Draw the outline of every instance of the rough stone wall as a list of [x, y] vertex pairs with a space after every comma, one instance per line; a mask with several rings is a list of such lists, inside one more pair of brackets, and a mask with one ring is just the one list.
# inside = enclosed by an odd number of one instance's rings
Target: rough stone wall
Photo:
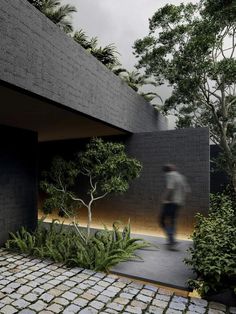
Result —
[[[94, 222], [94, 226], [102, 226], [102, 222], [109, 225], [116, 220], [121, 220], [127, 222], [130, 217], [134, 232], [150, 233], [155, 234], [161, 231], [158, 224], [158, 219], [160, 212], [160, 208], [161, 196], [164, 188], [165, 182], [164, 174], [162, 172], [162, 166], [166, 163], [172, 163], [176, 164], [180, 172], [185, 175], [190, 185], [192, 191], [188, 198], [186, 206], [181, 209], [178, 226], [178, 230], [179, 234], [191, 233], [193, 227], [194, 219], [196, 212], [206, 213], [209, 205], [209, 138], [208, 129], [184, 129], [180, 130], [155, 132], [136, 134], [126, 137], [114, 137], [110, 139], [124, 142], [127, 149], [127, 153], [141, 161], [143, 165], [143, 169], [140, 177], [133, 182], [128, 192], [121, 196], [110, 196], [103, 200], [97, 202], [93, 211]], [[72, 156], [77, 150], [84, 147], [84, 142], [78, 142], [74, 141], [66, 142], [44, 143], [40, 144], [40, 154], [41, 164], [46, 166], [48, 161], [47, 158], [49, 150], [51, 156], [56, 155]], [[79, 215], [80, 222], [85, 222], [87, 213], [85, 209], [81, 209]]]
[[37, 168], [37, 164], [36, 160], [37, 156], [37, 136], [35, 133], [31, 132], [3, 126], [0, 126], [0, 246], [7, 240], [9, 232], [14, 232], [22, 226], [25, 226], [31, 229], [35, 227], [37, 220], [37, 181], [36, 176]]
[[140, 132], [153, 131], [166, 128], [165, 118], [156, 111], [140, 96], [136, 93], [89, 53], [84, 50], [80, 45], [75, 42], [33, 6], [25, 0], [1, 0], [0, 7], [0, 40], [1, 44], [0, 57], [0, 80], [6, 82], [66, 107], [72, 109], [130, 132]]

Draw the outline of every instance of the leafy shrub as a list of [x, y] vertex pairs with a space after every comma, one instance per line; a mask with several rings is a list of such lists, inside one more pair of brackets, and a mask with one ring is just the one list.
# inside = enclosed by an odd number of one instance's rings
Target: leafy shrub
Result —
[[73, 228], [65, 230], [63, 224], [59, 224], [54, 220], [48, 229], [43, 226], [41, 222], [34, 233], [29, 233], [23, 226], [16, 234], [10, 233], [11, 238], [6, 242], [6, 249], [15, 250], [42, 258], [49, 258], [57, 262], [62, 262], [69, 266], [77, 266], [92, 269], [96, 271], [108, 271], [111, 267], [120, 262], [129, 260], [135, 258], [140, 258], [135, 254], [135, 250], [150, 246], [149, 243], [137, 238], [131, 238], [130, 233], [130, 226], [129, 222], [120, 232], [121, 223], [115, 222], [111, 231], [106, 228], [104, 230], [98, 231], [85, 242]]
[[198, 290], [202, 296], [216, 292], [218, 292], [225, 288], [233, 289], [236, 293], [236, 217], [233, 208], [232, 201], [229, 196], [223, 194], [211, 195], [211, 206], [208, 217], [198, 214], [196, 215], [197, 220], [192, 237], [193, 241], [193, 246], [190, 250], [191, 258], [185, 260], [186, 263], [192, 266], [193, 271], [197, 274], [198, 279], [189, 281], [190, 286]]

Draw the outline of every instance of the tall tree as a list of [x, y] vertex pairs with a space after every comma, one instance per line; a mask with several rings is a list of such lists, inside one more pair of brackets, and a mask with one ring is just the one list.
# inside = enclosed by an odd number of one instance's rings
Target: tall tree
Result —
[[172, 87], [172, 95], [166, 100], [162, 109], [164, 113], [175, 113], [178, 127], [186, 127], [190, 126], [199, 127], [209, 126], [211, 140], [220, 146], [222, 152], [220, 161], [223, 168], [228, 174], [232, 181], [236, 193], [236, 59], [236, 5], [235, 0], [203, 0], [196, 4], [188, 3], [177, 6], [168, 4], [157, 11], [149, 21], [149, 35], [142, 39], [136, 41], [134, 45], [135, 53], [139, 60], [137, 68], [145, 68], [146, 74], [154, 78], [159, 85], [166, 83]]

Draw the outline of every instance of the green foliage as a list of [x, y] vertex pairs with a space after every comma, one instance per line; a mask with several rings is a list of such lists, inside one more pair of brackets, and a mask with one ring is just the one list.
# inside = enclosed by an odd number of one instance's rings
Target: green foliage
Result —
[[209, 17], [208, 18], [212, 19], [213, 18], [221, 23], [223, 23], [226, 25], [231, 24], [229, 23], [235, 22], [235, 15], [236, 5], [235, 0], [212, 0], [204, 1], [206, 0], [201, 0], [201, 2], [204, 6], [204, 14]]
[[42, 7], [43, 0], [28, 0], [28, 2], [35, 6], [38, 10], [39, 9]]
[[[27, 0], [32, 4], [52, 21], [69, 34], [73, 32], [73, 28], [71, 20], [71, 14], [77, 11], [75, 7], [68, 4], [62, 5], [60, 0]], [[98, 47], [98, 38], [94, 37], [90, 39], [88, 37], [83, 30], [79, 30], [74, 32], [73, 39], [88, 51], [96, 58], [110, 69], [112, 69], [120, 64], [117, 55], [119, 55], [116, 48], [113, 44], [108, 45], [104, 47]]]
[[79, 30], [74, 33], [73, 38], [75, 41], [88, 51], [96, 58], [102, 63], [110, 69], [112, 69], [115, 67], [120, 65], [117, 55], [119, 55], [116, 48], [113, 44], [110, 44], [104, 47], [99, 47], [98, 45], [98, 41], [97, 37], [94, 37], [90, 39], [88, 37], [83, 30]]
[[124, 81], [135, 91], [137, 92], [141, 86], [143, 86], [145, 83], [146, 78], [137, 71], [133, 71], [129, 72], [130, 71], [123, 71], [125, 72], [121, 72], [120, 76], [122, 79]]
[[11, 240], [8, 240], [6, 244], [6, 248], [13, 248], [13, 249], [17, 248], [20, 252], [32, 254], [34, 250], [36, 244], [36, 240], [35, 236], [30, 234], [24, 227], [20, 227], [22, 228], [14, 234], [15, 233], [10, 233]]
[[150, 244], [140, 239], [130, 237], [130, 225], [129, 223], [120, 231], [121, 223], [117, 222], [113, 224], [113, 230], [109, 231], [106, 227], [104, 230], [98, 231], [86, 242], [72, 229], [65, 229], [64, 224], [59, 224], [54, 220], [48, 229], [43, 226], [41, 222], [34, 233], [29, 233], [23, 226], [16, 234], [10, 233], [11, 239], [7, 241], [6, 248], [10, 250], [15, 250], [42, 258], [49, 258], [56, 262], [62, 262], [69, 266], [77, 266], [92, 269], [98, 271], [109, 271], [110, 268], [119, 262], [139, 258], [135, 253], [136, 250], [150, 246]]
[[189, 3], [177, 5], [168, 4], [158, 10], [149, 21], [149, 35], [136, 41], [134, 46], [136, 57], [139, 58], [137, 68], [143, 68], [147, 74], [159, 85], [166, 83], [172, 87], [172, 93], [161, 108], [164, 114], [172, 113], [177, 117], [177, 127], [209, 127], [211, 140], [221, 147], [224, 161], [221, 165], [231, 178], [236, 193], [236, 126], [235, 122], [236, 112], [236, 96], [235, 92], [236, 80], [236, 6], [235, 1], [231, 0], [224, 1], [220, 0], [201, 0], [199, 4]]
[[207, 218], [200, 214], [197, 215], [197, 220], [192, 237], [193, 241], [193, 246], [190, 250], [191, 258], [186, 260], [187, 264], [191, 265], [193, 270], [198, 276], [197, 280], [190, 280], [190, 286], [198, 290], [202, 296], [214, 292], [218, 292], [225, 288], [231, 288], [232, 290], [236, 288], [236, 216], [233, 207], [232, 201], [228, 195], [220, 194], [211, 196], [211, 207]]
[[85, 151], [78, 154], [78, 167], [84, 175], [93, 178], [93, 186], [96, 183], [99, 188], [95, 193], [96, 194], [100, 191], [107, 193], [115, 192], [116, 193], [122, 193], [128, 190], [130, 181], [138, 177], [142, 167], [140, 162], [133, 158], [128, 157], [125, 151], [125, 147], [123, 144], [119, 143], [106, 142], [101, 139], [93, 138], [89, 144], [87, 144]]
[[109, 68], [111, 69], [115, 67], [116, 66], [120, 65], [120, 63], [117, 57], [118, 53], [114, 44], [110, 44], [104, 47], [98, 47], [95, 49], [91, 50], [92, 55]]
[[[119, 143], [106, 142], [101, 139], [94, 138], [87, 145], [85, 151], [78, 153], [75, 161], [66, 161], [59, 157], [55, 158], [49, 171], [44, 173], [45, 178], [40, 185], [43, 191], [46, 192], [48, 197], [44, 203], [44, 211], [49, 212], [53, 209], [59, 209], [60, 213], [64, 213], [69, 218], [78, 207], [83, 206], [87, 208], [88, 213], [87, 235], [89, 238], [90, 230], [90, 226], [92, 219], [92, 206], [95, 201], [104, 197], [110, 193], [123, 193], [127, 191], [132, 180], [138, 177], [142, 167], [139, 161], [126, 155], [124, 145]], [[82, 175], [87, 178], [89, 186], [87, 193], [89, 197], [82, 199], [76, 195], [80, 187], [79, 183]]]
[[[72, 37], [74, 40], [90, 53], [98, 60], [102, 63], [115, 74], [120, 76], [133, 90], [138, 91], [141, 86], [149, 84], [153, 84], [153, 82], [149, 80], [142, 75], [138, 72], [129, 72], [125, 69], [121, 68], [121, 64], [119, 60], [119, 52], [114, 44], [110, 44], [104, 47], [98, 46], [98, 38], [96, 37], [89, 38], [81, 28], [80, 30], [75, 31]], [[60, 0], [27, 0], [33, 5], [67, 33], [71, 34], [73, 32], [73, 28], [70, 19], [72, 13], [76, 12], [76, 8], [68, 4], [62, 6]], [[157, 93], [151, 92], [153, 93], [140, 93], [149, 102], [156, 97], [160, 99], [160, 97]]]
[[[84, 48], [87, 50], [92, 49], [94, 45], [92, 45], [92, 40], [91, 42], [85, 32], [81, 29], [80, 30], [75, 32], [73, 36], [74, 41], [75, 41], [79, 44]], [[96, 39], [96, 43], [95, 47], [97, 45], [97, 41]]]
[[68, 192], [74, 185], [79, 172], [74, 162], [70, 161], [66, 161], [59, 157], [55, 157], [52, 162], [51, 166], [50, 171], [46, 172], [46, 171], [42, 174], [45, 179], [40, 182], [40, 187], [48, 196], [44, 202], [43, 207], [43, 211], [46, 213], [51, 213], [55, 209], [59, 209], [59, 216], [69, 215], [73, 214], [74, 209], [78, 208], [78, 203], [72, 200]]
[[77, 11], [75, 7], [68, 4], [64, 5], [61, 4], [61, 0], [27, 0], [50, 19], [67, 33], [71, 33], [73, 30], [72, 24], [70, 18], [71, 18], [71, 14]]

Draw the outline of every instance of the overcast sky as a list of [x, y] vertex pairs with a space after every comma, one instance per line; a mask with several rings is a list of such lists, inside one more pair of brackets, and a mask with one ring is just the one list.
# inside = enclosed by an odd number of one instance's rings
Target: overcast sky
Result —
[[120, 59], [124, 67], [130, 70], [132, 70], [136, 60], [132, 54], [132, 48], [134, 41], [148, 34], [148, 20], [159, 8], [168, 3], [173, 4], [178, 4], [184, 1], [174, 0], [165, 1], [167, 0], [63, 0], [62, 3], [68, 3], [75, 6], [78, 12], [72, 15], [75, 29], [82, 29], [91, 37], [98, 37], [99, 42], [102, 46], [114, 43], [121, 55]]
[[[89, 37], [98, 37], [100, 46], [104, 46], [113, 43], [117, 48], [120, 54], [120, 61], [125, 68], [133, 71], [136, 60], [132, 53], [132, 48], [134, 41], [148, 34], [148, 19], [161, 7], [168, 3], [171, 4], [180, 4], [183, 0], [118, 0], [62, 0], [62, 3], [68, 3], [75, 6], [78, 12], [73, 15], [73, 23], [75, 29], [83, 29]], [[160, 96], [165, 99], [170, 93], [168, 87], [162, 85], [157, 91]], [[173, 124], [171, 121], [171, 125], [173, 128]]]

